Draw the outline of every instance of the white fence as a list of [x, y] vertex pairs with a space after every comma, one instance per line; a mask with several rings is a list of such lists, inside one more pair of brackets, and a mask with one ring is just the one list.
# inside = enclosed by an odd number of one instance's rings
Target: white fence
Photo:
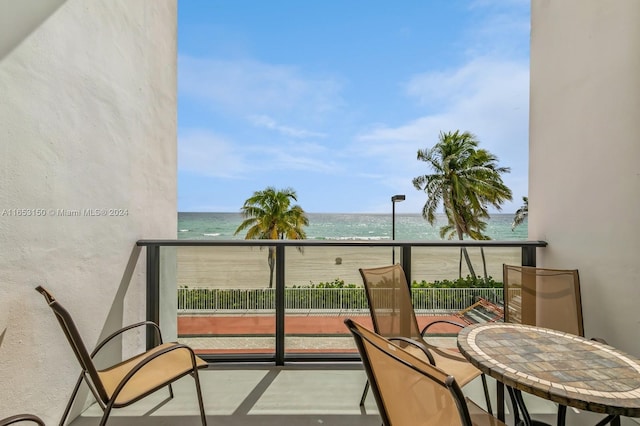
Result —
[[[215, 288], [178, 288], [178, 313], [212, 313], [216, 312], [233, 313], [267, 313], [275, 311], [275, 289], [216, 289]], [[368, 313], [368, 305], [364, 288], [285, 288], [285, 308], [288, 313], [305, 312], [309, 314], [364, 313]], [[457, 312], [465, 309], [477, 301], [479, 297], [501, 305], [504, 297], [502, 288], [412, 288], [412, 299], [415, 311], [419, 314], [436, 314]]]

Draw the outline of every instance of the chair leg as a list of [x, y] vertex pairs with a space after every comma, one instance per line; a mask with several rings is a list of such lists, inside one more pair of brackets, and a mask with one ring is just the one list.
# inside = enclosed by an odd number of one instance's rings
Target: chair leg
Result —
[[107, 422], [109, 415], [113, 405], [114, 400], [113, 400], [109, 402], [104, 409], [103, 415], [101, 420], [100, 422], [100, 426], [105, 426]]
[[488, 410], [489, 414], [493, 415], [489, 392], [486, 378], [485, 373], [481, 374], [481, 378], [483, 385], [486, 402], [487, 408], [487, 412]]
[[368, 393], [369, 387], [370, 386], [368, 381], [367, 379], [363, 393], [361, 397], [360, 404], [359, 404], [361, 407], [364, 406], [366, 398]]
[[73, 390], [69, 400], [67, 404], [62, 417], [59, 424], [60, 426], [64, 426], [64, 424], [69, 414], [74, 401], [76, 396], [78, 392], [83, 379], [83, 375], [81, 373]]
[[174, 397], [174, 393], [172, 388], [172, 384], [169, 384], [169, 389], [170, 399], [173, 399]]
[[207, 426], [206, 416], [204, 408], [203, 398], [202, 397], [201, 386], [197, 369], [194, 369], [193, 377], [195, 382], [200, 412], [201, 419], [202, 423], [203, 426]]
[[557, 418], [557, 426], [565, 426], [566, 422], [566, 418], [567, 406], [563, 405], [559, 405], [558, 407]]

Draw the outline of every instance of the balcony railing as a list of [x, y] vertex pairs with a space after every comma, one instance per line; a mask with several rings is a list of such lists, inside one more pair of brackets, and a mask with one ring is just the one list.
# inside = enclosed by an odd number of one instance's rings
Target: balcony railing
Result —
[[[258, 336], [255, 340], [272, 339], [273, 345], [259, 353], [242, 352], [243, 345], [236, 346], [231, 352], [208, 354], [208, 361], [222, 360], [274, 362], [278, 365], [297, 360], [350, 360], [358, 357], [354, 350], [339, 353], [337, 349], [324, 353], [315, 352], [312, 356], [299, 350], [292, 342], [312, 336], [319, 342], [326, 336], [336, 337], [335, 332], [347, 334], [345, 330], [335, 331], [292, 331], [292, 324], [302, 315], [336, 315], [335, 321], [346, 315], [369, 315], [363, 289], [341, 289], [297, 288], [312, 281], [309, 262], [315, 251], [335, 252], [331, 260], [349, 275], [348, 284], [362, 284], [357, 272], [358, 267], [382, 266], [391, 263], [392, 256], [402, 264], [409, 282], [434, 279], [425, 270], [438, 265], [431, 253], [445, 251], [452, 259], [447, 261], [449, 272], [435, 279], [455, 279], [458, 275], [458, 266], [463, 263], [459, 254], [462, 247], [474, 252], [476, 262], [485, 263], [485, 251], [492, 264], [489, 275], [502, 276], [501, 264], [506, 263], [536, 266], [536, 250], [547, 246], [545, 241], [369, 241], [269, 240], [140, 240], [137, 244], [146, 248], [147, 305], [146, 319], [160, 323], [162, 328], [177, 333], [177, 318], [187, 312], [214, 315], [213, 322], [219, 318], [236, 327], [237, 320], [214, 316], [223, 313], [243, 314], [238, 308], [261, 315], [260, 321], [269, 320], [272, 328], [252, 326], [241, 332], [221, 332], [213, 337], [225, 338]], [[497, 289], [414, 289], [414, 305], [417, 314], [435, 314], [462, 310], [468, 307], [477, 296], [497, 303], [501, 302], [503, 292]], [[206, 253], [205, 266], [201, 268], [205, 279], [210, 279], [207, 291], [200, 290], [199, 282], [177, 279], [175, 270], [187, 271], [200, 261], [200, 252]], [[275, 253], [272, 288], [267, 288], [271, 282], [266, 260], [269, 250], [251, 250], [255, 248], [273, 248]], [[259, 288], [239, 288], [220, 270], [228, 267], [230, 276], [242, 275], [240, 283]], [[322, 279], [333, 279], [332, 272], [338, 266], [328, 265]], [[182, 297], [189, 292], [205, 291], [206, 296], [191, 298]], [[187, 251], [197, 259], [186, 264], [180, 254]], [[249, 260], [262, 255], [260, 265], [251, 267]], [[154, 345], [154, 336], [148, 335], [147, 345]], [[481, 265], [477, 265], [477, 276], [483, 273]], [[185, 284], [190, 288], [186, 291], [177, 289]]]
[[[213, 313], [234, 314], [247, 314], [252, 313], [261, 314], [273, 312], [275, 308], [275, 289], [239, 289], [191, 288], [178, 288], [177, 314], [209, 314]], [[289, 313], [317, 315], [356, 314], [368, 313], [368, 304], [364, 288], [285, 288], [285, 309]], [[464, 310], [480, 298], [500, 305], [503, 299], [503, 288], [411, 288], [413, 306], [416, 314], [450, 314]]]

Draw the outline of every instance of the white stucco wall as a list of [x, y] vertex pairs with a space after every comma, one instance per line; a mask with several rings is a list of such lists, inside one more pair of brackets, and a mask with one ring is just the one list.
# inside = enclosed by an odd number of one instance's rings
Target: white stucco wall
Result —
[[[23, 411], [38, 414], [49, 424], [56, 424], [79, 372], [78, 364], [43, 298], [33, 290], [36, 285], [45, 285], [71, 311], [89, 347], [120, 325], [145, 318], [145, 252], [134, 245], [140, 238], [176, 238], [176, 187], [176, 0], [0, 0], [0, 36], [6, 43], [0, 45], [0, 373], [0, 418]], [[83, 209], [123, 209], [123, 216], [84, 216]], [[79, 216], [61, 216], [59, 209], [81, 212]]]
[[540, 252], [539, 265], [580, 270], [586, 336], [600, 336], [615, 346], [639, 356], [640, 302], [640, 27], [640, 0], [568, 0], [556, 1], [532, 0], [531, 68], [529, 216], [529, 238], [547, 240], [550, 246]]

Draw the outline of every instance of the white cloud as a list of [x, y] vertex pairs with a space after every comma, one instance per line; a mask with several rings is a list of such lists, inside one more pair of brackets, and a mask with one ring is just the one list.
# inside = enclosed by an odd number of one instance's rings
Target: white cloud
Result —
[[179, 90], [182, 95], [200, 99], [219, 109], [259, 115], [267, 112], [306, 111], [310, 114], [316, 114], [331, 110], [340, 102], [339, 96], [340, 84], [334, 79], [326, 77], [305, 77], [296, 67], [285, 65], [273, 65], [251, 60], [241, 60], [235, 61], [197, 58], [186, 56], [179, 56]]
[[495, 56], [508, 57], [527, 57], [530, 29], [530, 6], [531, 0], [475, 0], [469, 4], [469, 10], [476, 15], [476, 24], [467, 29], [466, 40], [468, 54], [474, 56], [491, 54]]
[[[396, 174], [403, 174], [406, 181], [426, 172], [424, 163], [416, 161], [407, 161], [407, 157], [415, 160], [417, 150], [432, 147], [437, 141], [439, 133], [456, 130], [469, 131], [478, 137], [481, 146], [499, 157], [500, 164], [512, 168], [512, 173], [504, 176], [505, 183], [513, 190], [516, 204], [521, 192], [526, 193], [528, 130], [528, 100], [529, 74], [528, 63], [481, 58], [468, 62], [458, 69], [431, 72], [413, 76], [406, 86], [407, 94], [421, 105], [433, 106], [437, 113], [424, 115], [399, 126], [379, 126], [360, 134], [355, 149], [363, 155], [375, 157], [380, 161], [389, 165], [389, 170], [397, 170]], [[511, 205], [505, 204], [505, 211], [511, 211]]]
[[531, 0], [474, 0], [470, 2], [470, 9], [479, 8], [494, 8], [498, 9], [519, 8], [524, 8], [528, 9], [530, 6]]
[[226, 140], [222, 137], [205, 130], [191, 130], [179, 136], [178, 151], [178, 170], [183, 171], [190, 172], [205, 176], [227, 178], [237, 178], [242, 176], [247, 170], [243, 156], [234, 148], [234, 144]]
[[[348, 75], [348, 67], [334, 71], [335, 75], [320, 75], [310, 67], [266, 63], [251, 59], [232, 60], [200, 58], [184, 55], [179, 56], [179, 96], [193, 108], [200, 108], [208, 125], [217, 132], [189, 131], [179, 138], [179, 170], [203, 175], [252, 181], [278, 176], [306, 176], [316, 179], [309, 171], [317, 172], [347, 181], [366, 179], [372, 181], [366, 197], [381, 191], [407, 194], [407, 200], [399, 207], [420, 212], [425, 196], [412, 187], [410, 179], [426, 172], [425, 164], [416, 160], [417, 149], [430, 147], [437, 141], [439, 132], [460, 129], [477, 134], [482, 146], [499, 156], [501, 165], [512, 167], [512, 173], [505, 176], [505, 182], [513, 189], [514, 207], [504, 206], [504, 211], [515, 211], [526, 192], [528, 155], [528, 107], [529, 67], [528, 62], [529, 0], [472, 0], [466, 4], [473, 24], [456, 29], [453, 45], [468, 59], [457, 66], [422, 72], [418, 69], [400, 85], [406, 100], [404, 107], [387, 116], [399, 121], [364, 125], [360, 122], [368, 109], [389, 108], [397, 102], [396, 94], [388, 94], [391, 103], [378, 102], [364, 107], [358, 104], [358, 99], [349, 98], [349, 109], [341, 96], [357, 94], [357, 84], [344, 84], [336, 75]], [[355, 128], [363, 129], [353, 138]], [[388, 209], [388, 200], [382, 210]]]
[[429, 138], [437, 137], [439, 132], [459, 129], [468, 130], [478, 135], [482, 142], [497, 147], [514, 142], [503, 138], [526, 137], [528, 114], [528, 85], [529, 77], [528, 64], [498, 60], [480, 59], [468, 63], [456, 70], [432, 72], [414, 76], [407, 84], [407, 94], [423, 105], [436, 105], [438, 113], [417, 118], [403, 125], [395, 127], [378, 127], [360, 135], [360, 139], [365, 141], [408, 142], [411, 146], [430, 144]]
[[[263, 161], [257, 161], [254, 168], [264, 171], [274, 171], [278, 172], [295, 171], [301, 171], [330, 174], [338, 172], [341, 168], [336, 162], [332, 160], [330, 151], [325, 147], [321, 145], [313, 143], [298, 143], [294, 144], [253, 146], [248, 149], [259, 158]], [[247, 147], [243, 148], [246, 152]]]
[[326, 137], [326, 134], [282, 125], [280, 124], [270, 117], [266, 115], [254, 115], [249, 117], [249, 120], [254, 126], [261, 127], [276, 131], [281, 134], [295, 138], [319, 138]]
[[297, 171], [313, 171], [318, 173], [333, 174], [341, 170], [340, 166], [330, 159], [331, 154], [327, 148], [322, 145], [308, 142], [301, 142], [293, 144], [276, 144], [250, 145], [242, 144], [230, 140], [206, 130], [192, 129], [180, 134], [178, 148], [178, 169], [182, 172], [189, 172], [203, 176], [220, 178], [247, 179], [254, 177], [258, 173]]

